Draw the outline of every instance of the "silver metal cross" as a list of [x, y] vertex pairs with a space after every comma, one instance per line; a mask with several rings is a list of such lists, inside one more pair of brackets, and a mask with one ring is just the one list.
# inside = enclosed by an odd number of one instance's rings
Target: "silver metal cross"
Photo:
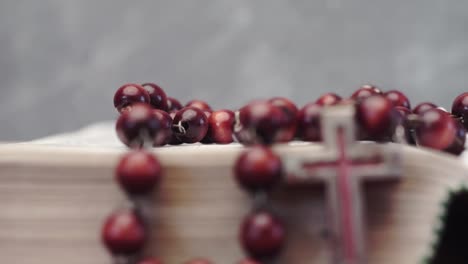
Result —
[[327, 197], [331, 223], [330, 229], [332, 236], [332, 245], [336, 252], [332, 263], [341, 264], [361, 264], [366, 263], [365, 229], [362, 198], [361, 183], [366, 180], [372, 180], [395, 179], [400, 177], [402, 171], [398, 146], [393, 144], [381, 144], [366, 142], [358, 143], [356, 139], [355, 114], [355, 108], [351, 105], [339, 105], [324, 109], [322, 116], [322, 133], [325, 145], [323, 150], [315, 153], [308, 153], [307, 155], [291, 154], [282, 157], [285, 165], [287, 183], [324, 183], [326, 187]]

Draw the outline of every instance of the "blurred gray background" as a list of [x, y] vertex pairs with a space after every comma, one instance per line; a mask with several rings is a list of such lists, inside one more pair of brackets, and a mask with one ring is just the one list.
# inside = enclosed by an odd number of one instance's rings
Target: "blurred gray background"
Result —
[[314, 99], [324, 92], [333, 91], [348, 97], [360, 84], [370, 82], [387, 89], [400, 89], [406, 92], [414, 103], [429, 100], [449, 108], [452, 100], [457, 94], [468, 90], [468, 2], [461, 0], [313, 0], [219, 0], [89, 1], [45, 0], [39, 1], [5, 0], [0, 2], [0, 141], [32, 139], [53, 133], [73, 130], [95, 121], [114, 119], [116, 114], [112, 104], [113, 93], [122, 83], [156, 81], [171, 95], [185, 102], [192, 98], [204, 99], [217, 108], [237, 108], [250, 99], [279, 95], [289, 97], [301, 105]]

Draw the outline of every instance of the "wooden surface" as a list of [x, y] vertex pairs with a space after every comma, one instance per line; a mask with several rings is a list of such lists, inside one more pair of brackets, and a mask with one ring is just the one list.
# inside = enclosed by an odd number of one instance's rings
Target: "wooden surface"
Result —
[[[15, 144], [0, 146], [0, 254], [4, 263], [41, 264], [59, 263], [76, 264], [87, 263], [92, 264], [111, 263], [111, 259], [100, 243], [100, 230], [103, 219], [114, 209], [125, 203], [125, 198], [113, 180], [113, 169], [124, 148], [107, 148], [95, 150]], [[251, 208], [251, 199], [235, 185], [231, 173], [232, 162], [242, 149], [239, 145], [219, 146], [196, 146], [165, 147], [155, 150], [165, 169], [165, 177], [160, 189], [153, 197], [153, 214], [151, 242], [147, 248], [148, 253], [161, 257], [166, 263], [175, 264], [196, 256], [205, 256], [221, 264], [233, 263], [244, 255], [237, 242], [237, 233], [240, 221]], [[459, 159], [446, 155], [403, 146], [404, 179], [398, 182], [366, 183], [366, 219], [369, 230], [367, 239], [370, 256], [369, 263], [393, 264], [418, 263], [428, 253], [438, 216], [441, 212], [441, 202], [445, 199], [448, 189], [455, 188], [467, 179], [467, 169]], [[280, 188], [274, 194], [273, 208], [285, 221], [289, 233], [287, 247], [278, 263], [304, 264], [317, 263], [329, 263], [330, 251], [326, 237], [327, 224], [323, 186], [296, 187]], [[313, 145], [279, 146], [275, 149], [284, 156], [293, 151], [320, 151], [321, 146]]]

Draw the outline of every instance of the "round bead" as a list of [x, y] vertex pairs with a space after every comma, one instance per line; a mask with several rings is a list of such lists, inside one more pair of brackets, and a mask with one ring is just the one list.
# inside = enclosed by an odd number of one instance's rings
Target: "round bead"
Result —
[[447, 113], [439, 109], [429, 109], [421, 114], [421, 124], [416, 129], [416, 133], [417, 143], [422, 146], [439, 150], [444, 150], [456, 154], [464, 147], [465, 137], [465, 132], [462, 126]]
[[212, 109], [209, 105], [209, 104], [204, 101], [200, 100], [191, 100], [184, 106], [187, 107], [192, 107], [197, 108], [203, 111], [212, 111]]
[[184, 264], [214, 264], [214, 263], [206, 259], [202, 258], [199, 258], [195, 259], [184, 262]]
[[374, 95], [361, 99], [356, 108], [356, 117], [361, 130], [361, 138], [367, 140], [384, 141], [389, 140], [392, 136], [395, 130], [397, 115], [390, 100], [381, 95]]
[[167, 97], [167, 110], [168, 112], [172, 112], [177, 111], [183, 108], [182, 104], [176, 99], [171, 97]]
[[163, 262], [157, 259], [153, 258], [148, 258], [144, 259], [138, 262], [138, 264], [162, 264]]
[[201, 110], [197, 108], [193, 107], [186, 107], [176, 112], [176, 113], [173, 119], [173, 132], [180, 141], [184, 143], [195, 143], [200, 141], [204, 138], [206, 134], [208, 129], [208, 125], [207, 120], [205, 113]]
[[158, 146], [162, 146], [167, 144], [171, 142], [172, 136], [172, 119], [170, 115], [166, 112], [162, 110], [155, 109], [153, 112], [160, 124], [160, 130], [158, 131], [154, 140], [153, 146], [157, 147]]
[[233, 132], [234, 116], [234, 112], [230, 110], [219, 110], [211, 113], [208, 119], [208, 129], [207, 136], [211, 142], [219, 144], [228, 144], [233, 142]]
[[460, 155], [465, 149], [466, 137], [466, 130], [461, 122], [460, 122], [456, 120], [455, 121], [457, 128], [455, 139], [451, 146], [450, 146], [443, 151], [456, 155]]
[[242, 143], [248, 145], [257, 143], [264, 144], [271, 144], [278, 141], [283, 129], [287, 129], [288, 123], [286, 115], [280, 108], [275, 106], [267, 101], [259, 100], [258, 101], [254, 101], [243, 107], [238, 112], [239, 118], [234, 126], [234, 133], [237, 140]]
[[286, 233], [282, 223], [270, 213], [264, 211], [260, 211], [247, 216], [241, 227], [240, 234], [240, 239], [245, 250], [249, 255], [256, 259], [265, 259], [273, 257], [279, 254], [285, 242]]
[[132, 148], [142, 147], [146, 143], [150, 143], [151, 145], [156, 142], [160, 130], [161, 132], [162, 125], [158, 117], [154, 114], [154, 110], [148, 104], [137, 104], [132, 106], [130, 110], [122, 113], [118, 119], [116, 125], [117, 134], [120, 140], [126, 145]]
[[115, 255], [132, 255], [142, 250], [146, 240], [146, 236], [145, 229], [141, 220], [132, 210], [121, 210], [114, 213], [107, 218], [102, 229], [102, 238], [103, 242], [109, 250], [109, 251]]
[[272, 105], [277, 107], [281, 109], [285, 115], [286, 119], [284, 127], [278, 132], [278, 142], [288, 142], [294, 139], [296, 132], [297, 122], [296, 122], [298, 111], [297, 106], [290, 100], [286, 98], [282, 97], [275, 97], [269, 100]]
[[340, 96], [334, 93], [328, 93], [323, 95], [316, 100], [316, 104], [323, 106], [329, 106], [338, 104], [342, 99]]
[[461, 120], [466, 129], [468, 129], [468, 93], [464, 93], [460, 95], [454, 100], [454, 101], [452, 105], [452, 114], [456, 117], [461, 118]]
[[411, 105], [409, 100], [406, 95], [399, 91], [395, 90], [391, 90], [384, 93], [384, 96], [392, 102], [394, 106], [398, 106], [403, 107], [410, 109], [411, 109]]
[[423, 113], [428, 110], [435, 108], [437, 108], [437, 105], [434, 104], [429, 102], [423, 102], [425, 103], [421, 103], [414, 108], [413, 111], [414, 114], [418, 114], [418, 115]]
[[125, 84], [117, 90], [114, 96], [114, 105], [116, 109], [120, 112], [124, 111], [124, 109], [134, 104], [138, 103], [142, 103], [149, 104], [150, 102], [150, 97], [147, 91], [141, 86], [137, 84]]
[[314, 142], [321, 141], [322, 136], [321, 133], [321, 112], [323, 107], [316, 103], [308, 103], [299, 111], [297, 123], [298, 123], [297, 133], [296, 133], [299, 138], [304, 141], [310, 141]]
[[381, 90], [376, 87], [377, 86], [371, 85], [364, 85], [362, 86], [352, 94], [350, 98], [354, 100], [360, 100], [367, 97], [378, 94], [382, 94]]
[[168, 107], [167, 102], [167, 98], [166, 94], [162, 88], [157, 85], [153, 83], [146, 83], [141, 86], [148, 92], [150, 99], [150, 103], [153, 108], [158, 109], [165, 111], [167, 111]]
[[142, 150], [130, 152], [123, 156], [117, 166], [115, 174], [117, 180], [122, 188], [129, 194], [145, 194], [151, 192], [160, 180], [161, 178], [161, 165], [154, 155], [148, 152]]
[[282, 163], [280, 158], [269, 148], [258, 145], [250, 148], [241, 153], [234, 165], [234, 174], [237, 181], [242, 187], [249, 191], [266, 190], [270, 189], [281, 179], [282, 171]]

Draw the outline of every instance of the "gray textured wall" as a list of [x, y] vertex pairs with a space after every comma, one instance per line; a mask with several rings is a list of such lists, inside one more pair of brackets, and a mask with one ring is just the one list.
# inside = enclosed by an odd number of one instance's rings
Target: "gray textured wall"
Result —
[[206, 100], [216, 107], [237, 107], [251, 98], [279, 95], [288, 96], [301, 105], [326, 91], [334, 91], [347, 96], [361, 83], [371, 81], [387, 89], [395, 88], [405, 90], [413, 101], [431, 100], [448, 107], [453, 97], [467, 89], [468, 69], [468, 2], [461, 0], [394, 0], [390, 1], [368, 0], [290, 0], [230, 0], [86, 1], [46, 0], [38, 1], [6, 0], [0, 3], [0, 140], [15, 140], [28, 139], [62, 131], [73, 130], [90, 122], [114, 118], [116, 114], [112, 106], [113, 92], [124, 82], [154, 81], [161, 84], [169, 94], [185, 101], [194, 97]]

